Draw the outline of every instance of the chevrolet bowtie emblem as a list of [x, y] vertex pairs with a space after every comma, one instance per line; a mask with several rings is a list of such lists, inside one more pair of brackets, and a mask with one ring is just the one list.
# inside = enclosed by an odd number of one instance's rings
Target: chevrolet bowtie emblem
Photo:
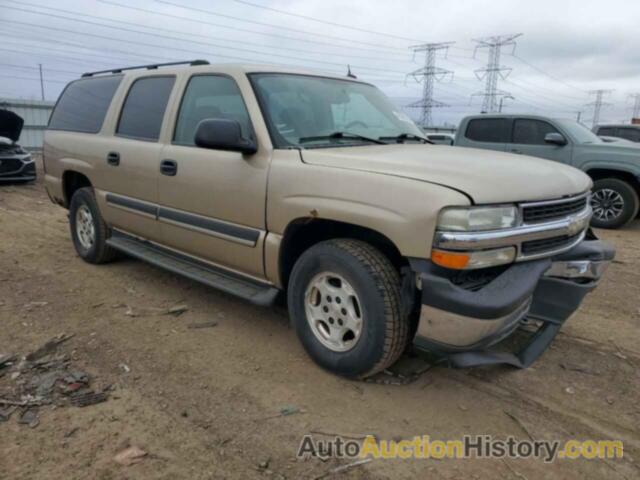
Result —
[[583, 226], [583, 223], [581, 219], [573, 217], [570, 221], [569, 225], [568, 226], [568, 231], [569, 235], [574, 235], [578, 233], [582, 230]]

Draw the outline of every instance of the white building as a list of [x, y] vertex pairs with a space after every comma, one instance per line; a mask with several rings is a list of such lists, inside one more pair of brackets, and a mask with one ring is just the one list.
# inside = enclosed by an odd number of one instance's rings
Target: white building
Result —
[[20, 116], [24, 119], [24, 126], [18, 143], [24, 148], [31, 151], [42, 151], [44, 132], [48, 124], [49, 118], [56, 102], [33, 100], [26, 100], [18, 99], [0, 98], [0, 109], [4, 109], [12, 111]]

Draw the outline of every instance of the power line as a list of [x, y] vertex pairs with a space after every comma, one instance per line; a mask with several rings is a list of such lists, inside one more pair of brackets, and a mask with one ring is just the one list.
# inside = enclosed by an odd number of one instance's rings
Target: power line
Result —
[[[49, 11], [68, 14], [80, 17], [103, 20], [117, 24], [150, 29], [158, 31], [207, 39], [226, 41], [231, 41], [227, 38], [217, 37], [159, 27], [142, 25], [138, 23], [112, 19], [100, 16], [78, 13], [73, 11], [45, 6], [40, 5], [27, 2], [17, 2], [14, 0], [0, 0], [1, 1], [14, 3], [22, 6], [26, 5]], [[318, 55], [327, 55], [327, 52], [315, 51], [310, 51], [309, 49], [295, 48], [280, 45], [272, 46], [262, 43], [249, 42], [233, 39], [233, 44], [238, 44], [264, 48], [271, 48], [280, 51], [288, 51], [307, 54]], [[342, 52], [333, 52], [329, 54], [332, 56], [337, 56], [375, 61], [380, 60], [380, 56], [375, 57], [367, 56], [355, 55], [349, 52], [344, 54], [344, 48]], [[34, 14], [50, 16], [50, 14], [16, 7], [4, 6], [7, 8]], [[410, 62], [394, 59], [384, 61], [405, 64]], [[73, 18], [59, 16], [58, 18], [74, 21], [83, 21]], [[102, 26], [107, 28], [112, 26], [100, 23], [88, 22], [91, 24]], [[200, 43], [189, 39], [177, 39], [185, 42]], [[141, 32], [137, 29], [136, 32], [157, 36], [152, 33]], [[202, 42], [202, 44], [209, 45], [206, 43]]]
[[[7, 66], [5, 67], [24, 69], [34, 70], [38, 70], [39, 68], [38, 67], [22, 65], [18, 65], [5, 63], [0, 63], [1, 66]], [[77, 75], [81, 73], [81, 72], [65, 70], [57, 69], [51, 69], [47, 68], [46, 70], [47, 72], [51, 72], [68, 73]]]
[[[132, 44], [161, 49], [167, 49], [201, 55], [212, 55], [211, 51], [194, 50], [142, 42], [100, 35], [94, 33], [80, 32], [72, 30], [34, 24], [13, 20], [9, 21], [0, 19], [0, 22], [12, 24], [18, 24], [41, 28], [50, 30], [103, 39], [110, 41], [117, 41]], [[327, 65], [342, 67], [347, 65], [342, 63], [332, 62], [299, 57], [294, 57], [286, 55], [271, 54], [268, 52], [262, 52], [253, 50], [215, 45], [219, 48], [237, 50], [260, 55], [273, 56], [308, 63]], [[240, 57], [214, 53], [216, 57], [224, 58], [252, 63], [256, 61], [256, 58]], [[177, 38], [127, 29], [120, 27], [102, 25], [109, 28], [162, 37], [173, 40]], [[354, 65], [351, 66], [362, 70], [366, 70], [382, 72], [391, 72], [388, 69]], [[96, 23], [77, 19], [70, 19], [73, 21], [85, 23]], [[187, 42], [202, 43], [188, 40], [182, 40]], [[211, 47], [215, 44], [207, 44]], [[403, 72], [393, 72], [401, 74]]]
[[500, 66], [501, 49], [505, 46], [511, 46], [515, 49], [515, 39], [523, 34], [518, 34], [492, 36], [474, 40], [477, 44], [476, 51], [481, 48], [489, 48], [487, 65], [485, 68], [476, 70], [476, 75], [479, 80], [486, 80], [484, 93], [477, 93], [483, 96], [482, 112], [492, 113], [497, 110], [497, 98], [503, 96], [510, 95], [509, 93], [498, 89], [498, 78], [506, 79], [512, 68]]
[[[132, 61], [131, 58], [125, 58], [102, 54], [95, 54], [83, 52], [70, 52], [76, 55], [81, 55], [86, 57], [97, 58], [102, 60], [97, 62], [86, 58], [80, 58], [76, 56], [60, 55], [56, 53], [61, 52], [68, 52], [68, 49], [57, 49], [47, 46], [45, 47], [37, 45], [29, 45], [19, 42], [15, 42], [3, 40], [2, 44], [17, 45], [22, 49], [13, 48], [9, 49], [0, 47], [0, 51], [6, 51], [12, 53], [29, 54], [37, 57], [50, 58], [48, 57], [60, 59], [64, 63], [87, 65], [95, 65], [97, 64], [109, 66], [114, 64], [104, 60], [111, 59], [121, 65]], [[124, 54], [133, 57], [140, 58], [146, 60], [153, 59], [171, 61], [176, 61], [180, 59], [173, 57], [162, 57], [154, 55], [139, 55], [134, 53], [122, 52]], [[58, 41], [57, 43], [71, 46], [82, 47], [82, 45]], [[41, 49], [40, 52], [24, 51], [25, 47], [30, 48]], [[42, 40], [39, 42], [46, 42], [46, 40]]]
[[[0, 74], [0, 77], [4, 78], [8, 78], [34, 81], [39, 82], [42, 80], [38, 77], [27, 77], [11, 75]], [[44, 82], [49, 83], [56, 83], [65, 84], [69, 83], [67, 81], [57, 80], [44, 80]]]
[[453, 42], [443, 42], [439, 43], [428, 43], [411, 47], [414, 53], [425, 52], [425, 66], [408, 74], [423, 84], [422, 99], [406, 106], [409, 108], [415, 108], [420, 109], [420, 122], [423, 127], [428, 127], [432, 126], [432, 108], [447, 106], [442, 102], [433, 99], [434, 85], [436, 81], [442, 81], [445, 77], [454, 75], [452, 71], [436, 67], [436, 56], [439, 51], [446, 51]]
[[588, 93], [591, 95], [595, 95], [595, 101], [586, 106], [593, 106], [594, 112], [592, 122], [592, 127], [595, 127], [599, 122], [602, 107], [610, 104], [603, 101], [603, 96], [612, 93], [612, 90], [599, 89], [597, 90], [593, 90]]
[[[342, 49], [347, 48], [350, 50], [357, 50], [387, 54], [397, 54], [405, 50], [394, 48], [393, 51], [383, 51], [387, 48], [370, 48], [326, 42], [272, 33], [216, 23], [200, 19], [191, 18], [132, 6], [109, 0], [97, 0], [98, 2], [148, 14], [200, 24], [222, 28], [231, 30], [235, 32], [242, 32], [290, 41], [333, 47]], [[344, 41], [350, 41], [345, 39]]]
[[[5, 6], [7, 8], [34, 14], [43, 15], [49, 17], [60, 18], [66, 20], [123, 31], [151, 36], [165, 39], [181, 41], [200, 45], [211, 46], [218, 48], [233, 50], [256, 54], [265, 55], [306, 62], [311, 61], [308, 58], [290, 56], [274, 53], [264, 52], [238, 47], [234, 47], [207, 42], [203, 42], [154, 33], [145, 32], [138, 30], [110, 25], [91, 21], [72, 18], [54, 14], [31, 11], [15, 7]], [[312, 60], [312, 61], [328, 65], [339, 66], [343, 66], [343, 63], [330, 62], [321, 60]], [[387, 69], [354, 65], [354, 67], [361, 69], [368, 70], [387, 71]], [[174, 46], [170, 48], [177, 50]]]
[[[46, 60], [53, 58], [61, 59], [64, 63], [69, 63], [95, 66], [96, 64], [114, 67], [113, 64], [104, 61], [105, 58], [110, 58], [122, 65], [132, 61], [131, 59], [106, 55], [102, 53], [72, 52], [73, 54], [93, 58], [98, 58], [102, 60], [98, 62], [75, 56], [53, 54], [49, 52], [69, 52], [69, 49], [56, 49], [47, 45], [45, 48], [47, 52], [32, 52], [14, 48], [8, 49], [0, 47], [0, 51], [5, 51], [13, 53], [22, 53], [44, 58]], [[146, 61], [152, 60], [163, 61], [176, 61], [180, 58], [161, 56], [154, 54], [140, 54], [129, 51], [119, 50], [110, 48], [105, 51], [117, 53], [128, 56], [140, 58]], [[373, 81], [399, 81], [365, 74], [361, 77]], [[79, 48], [86, 48], [86, 46], [81, 44], [57, 40], [56, 44], [66, 45]], [[26, 45], [22, 42], [13, 42], [4, 40], [2, 43], [14, 44], [20, 47], [43, 48], [35, 45]], [[29, 33], [27, 37], [22, 37], [18, 34], [11, 33], [11, 37], [24, 38], [31, 41], [35, 39], [42, 38]], [[340, 74], [344, 71], [327, 70], [325, 71]], [[37, 40], [42, 43], [48, 43], [48, 39]], [[6, 35], [4, 28], [0, 36]], [[36, 26], [39, 28], [48, 28], [43, 26]], [[237, 59], [236, 57], [228, 57], [230, 58]], [[200, 54], [203, 52], [194, 52]], [[23, 29], [21, 33], [25, 33]]]
[[510, 75], [509, 79], [506, 81], [512, 82], [516, 81], [521, 82], [540, 91], [550, 92], [552, 94], [556, 97], [564, 98], [581, 104], [584, 103], [587, 93], [585, 90], [584, 96], [581, 98], [563, 93], [559, 93], [559, 92], [553, 89], [546, 87], [541, 86], [538, 84], [527, 79], [522, 78], [521, 76], [517, 76], [514, 79], [514, 75]]
[[515, 54], [512, 54], [512, 56], [526, 65], [544, 75], [570, 88], [581, 92], [582, 93], [587, 93], [582, 89], [570, 84], [563, 80], [547, 72]]
[[414, 42], [418, 42], [423, 41], [418, 39], [404, 37], [402, 36], [366, 29], [325, 20], [310, 16], [295, 13], [259, 4], [244, 0], [229, 0], [237, 3], [265, 10], [270, 11], [289, 16], [303, 19], [319, 23], [338, 27], [364, 33], [368, 33], [387, 37]]
[[[552, 97], [539, 92], [535, 93], [535, 95], [543, 100], [545, 99], [553, 104], [558, 104], [563, 105], [572, 109], [576, 108], [581, 104], [575, 103], [570, 103], [559, 100], [557, 97]], [[530, 92], [532, 91], [525, 86], [520, 85], [510, 78], [503, 80], [507, 83], [525, 92]]]
[[165, 0], [154, 0], [157, 2], [163, 4], [168, 5], [186, 10], [229, 19], [246, 23], [264, 26], [290, 32], [334, 40], [344, 41], [349, 43], [387, 49], [393, 49], [402, 51], [402, 49], [385, 45], [348, 39], [331, 35], [316, 33], [283, 26], [271, 23], [254, 20], [249, 20], [245, 18], [230, 15], [199, 8], [187, 6]]

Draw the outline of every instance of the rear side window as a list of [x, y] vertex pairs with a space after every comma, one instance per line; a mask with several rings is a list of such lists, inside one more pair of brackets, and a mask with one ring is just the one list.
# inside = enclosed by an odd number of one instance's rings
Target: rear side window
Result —
[[96, 133], [100, 131], [108, 109], [115, 93], [122, 79], [122, 75], [82, 79], [70, 83], [63, 92], [51, 116], [48, 129], [63, 130], [87, 133]]
[[142, 78], [135, 81], [130, 88], [122, 109], [116, 133], [123, 136], [152, 141], [158, 140], [169, 97], [176, 77], [163, 76]]
[[614, 127], [600, 127], [598, 130], [598, 135], [607, 136], [615, 136], [616, 134], [616, 128]]
[[508, 119], [490, 118], [487, 119], [472, 119], [469, 123], [466, 130], [465, 135], [468, 139], [479, 142], [500, 143], [508, 143]]
[[238, 121], [244, 138], [253, 138], [250, 119], [241, 93], [235, 81], [228, 77], [216, 75], [198, 75], [191, 78], [184, 94], [177, 121], [174, 137], [175, 144], [190, 145], [195, 145], [195, 134], [199, 122], [205, 119], [229, 119]]
[[514, 121], [513, 140], [513, 144], [540, 145], [546, 145], [544, 140], [546, 135], [550, 133], [559, 133], [557, 129], [547, 122], [533, 119], [518, 119]]
[[618, 136], [631, 141], [634, 142], [640, 142], [640, 129], [632, 128], [619, 128], [618, 131]]

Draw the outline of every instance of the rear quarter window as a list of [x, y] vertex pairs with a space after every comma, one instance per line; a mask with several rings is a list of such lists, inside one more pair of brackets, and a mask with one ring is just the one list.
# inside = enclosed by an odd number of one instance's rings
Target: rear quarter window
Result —
[[508, 143], [508, 130], [509, 124], [507, 119], [497, 119], [491, 118], [489, 119], [473, 119], [469, 121], [465, 133], [465, 137], [468, 139], [479, 142], [496, 143]]
[[100, 131], [110, 104], [117, 89], [122, 79], [122, 75], [82, 79], [69, 83], [59, 98], [51, 116], [48, 128], [54, 130], [62, 130], [89, 133], [96, 133]]

